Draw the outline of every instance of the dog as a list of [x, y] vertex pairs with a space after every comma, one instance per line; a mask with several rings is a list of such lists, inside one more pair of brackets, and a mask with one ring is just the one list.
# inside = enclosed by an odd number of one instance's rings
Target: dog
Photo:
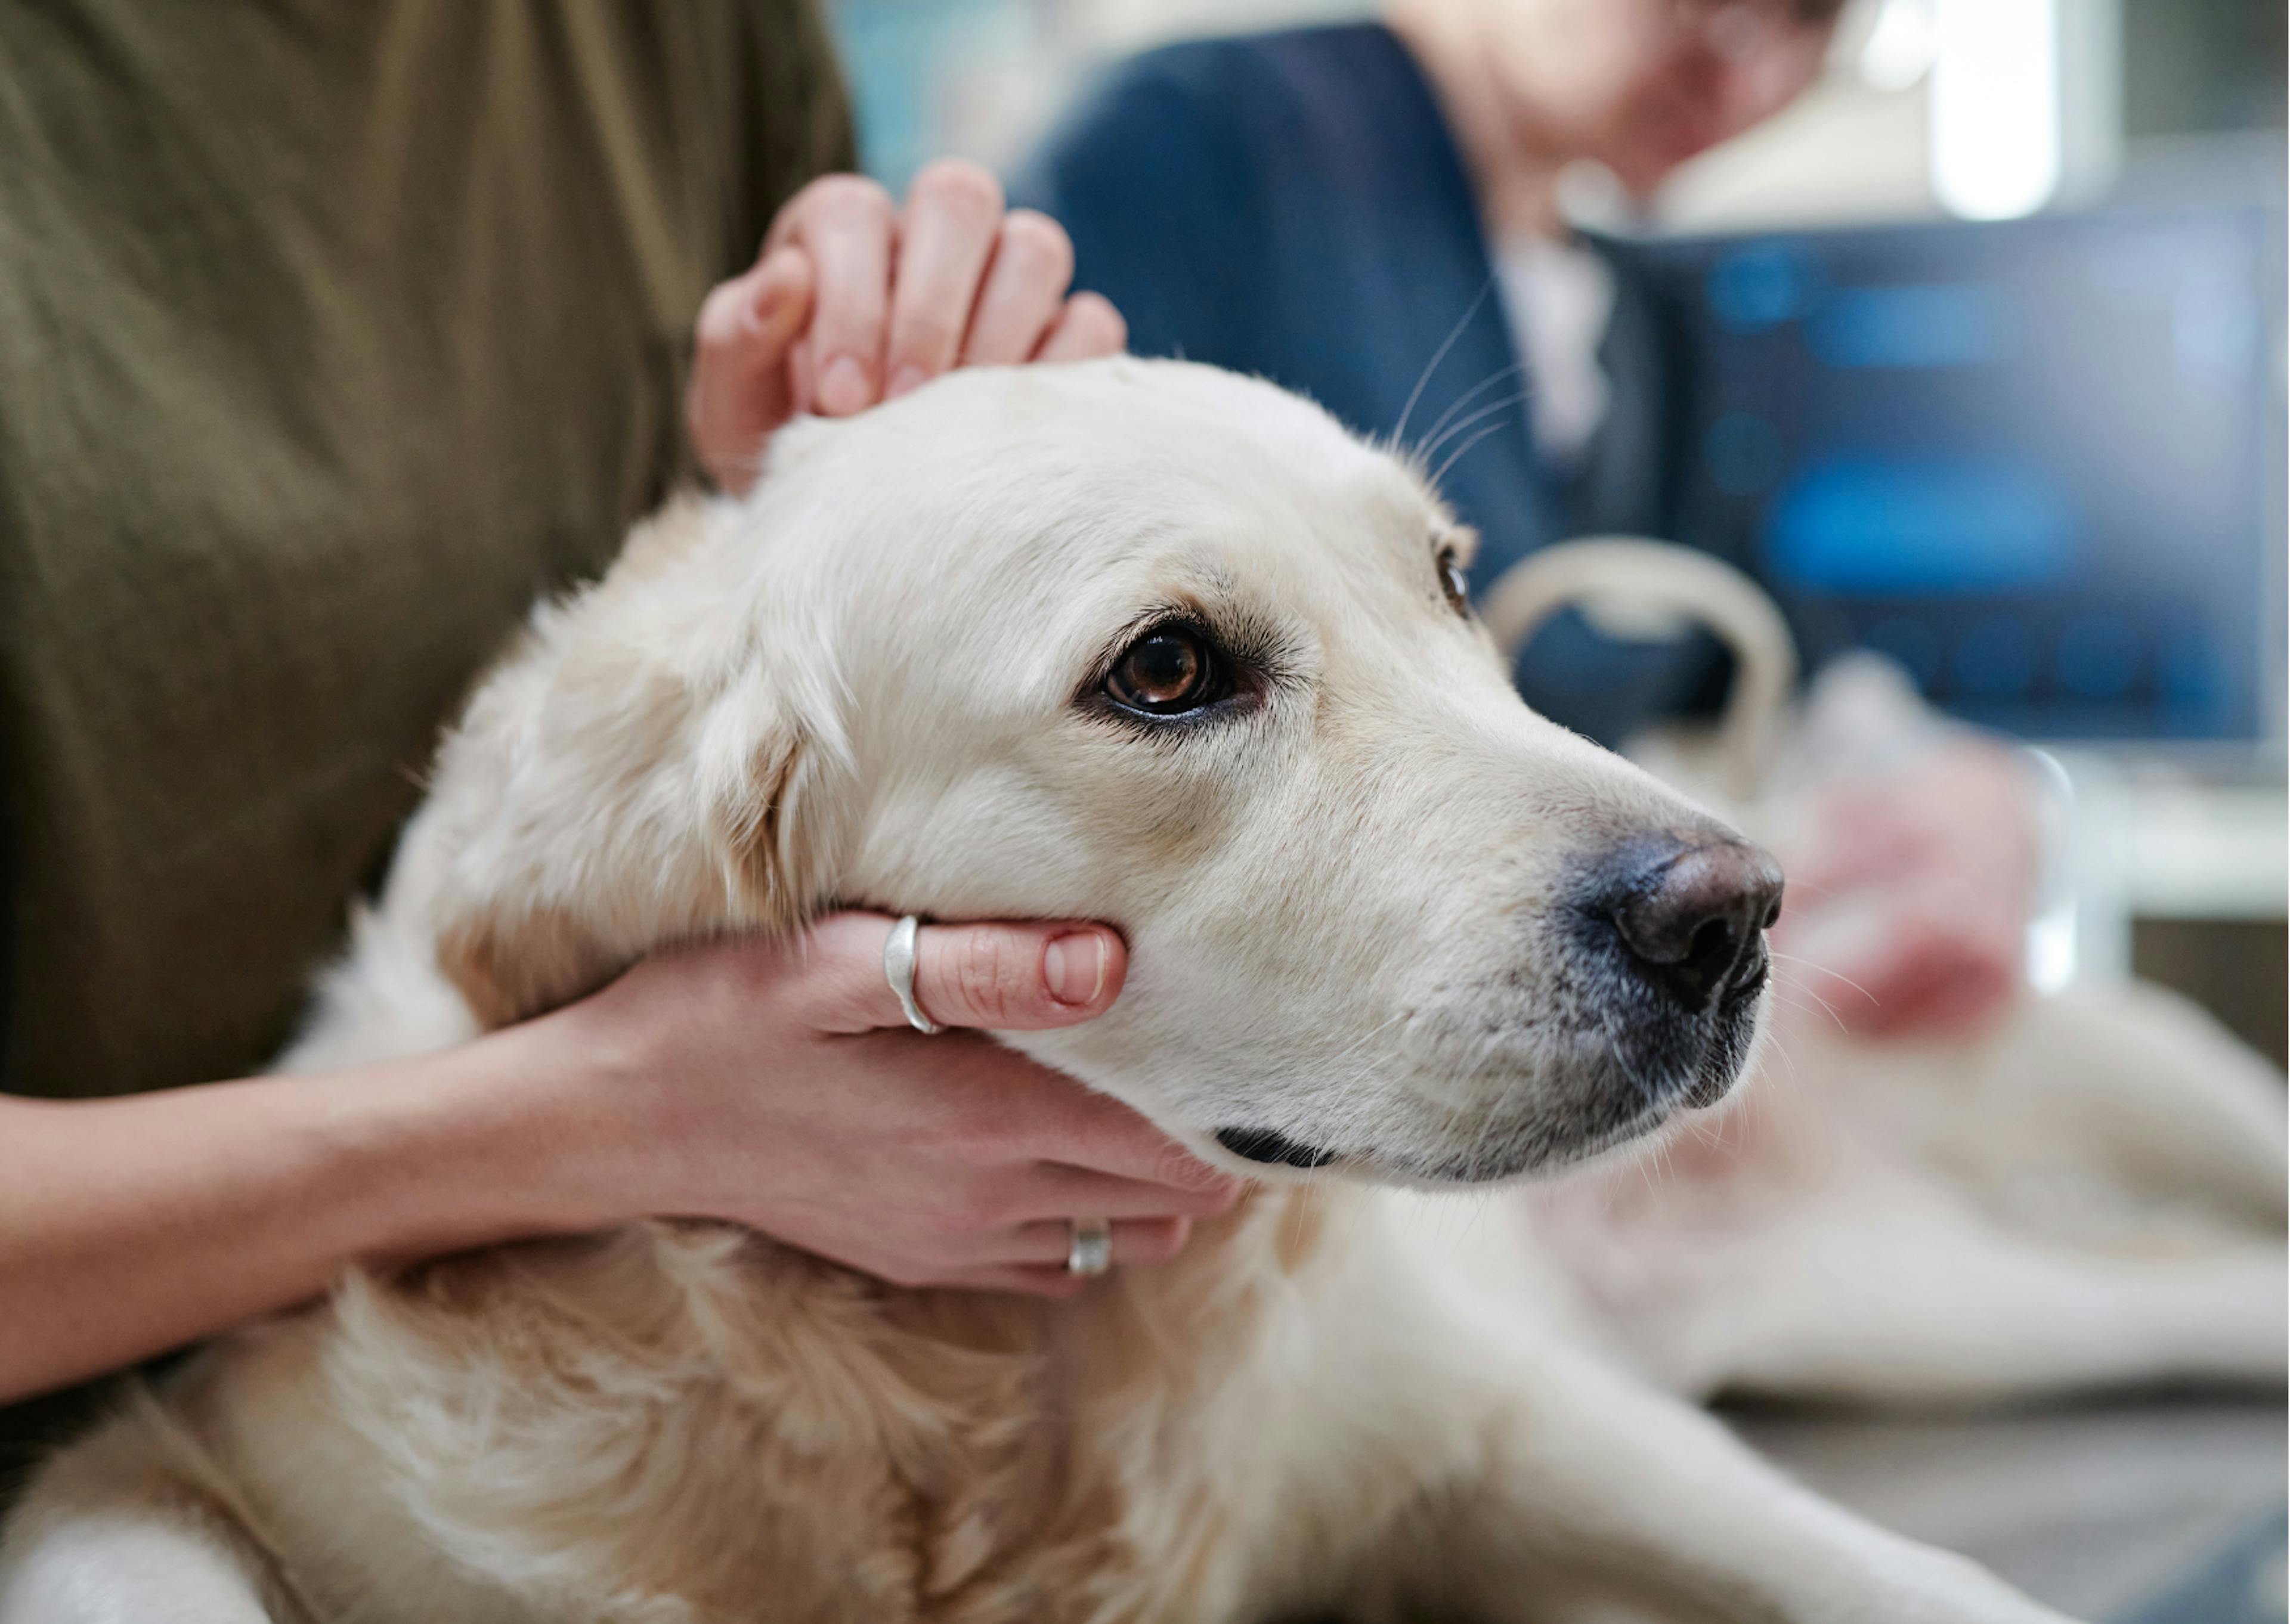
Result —
[[11, 1522], [0, 1565], [6, 1624], [276, 1620], [1244, 1620], [1312, 1613], [1529, 1620], [1654, 1616], [1826, 1624], [2060, 1624], [1974, 1564], [1884, 1532], [1786, 1481], [1696, 1410], [1613, 1368], [1533, 1284], [1542, 1260], [1525, 1234], [1440, 1196], [1585, 1164], [1717, 1103], [1754, 1060], [1780, 871], [1710, 812], [1525, 708], [1462, 591], [1471, 543], [1415, 468], [1272, 386], [1177, 362], [1116, 361], [957, 373], [856, 420], [789, 427], [749, 498], [683, 502], [639, 530], [603, 581], [537, 616], [442, 747], [429, 792], [286, 1070], [433, 1050], [576, 997], [658, 945], [737, 930], [784, 933], [832, 904], [942, 916], [1095, 916], [1126, 932], [1133, 966], [1119, 1004], [1090, 1024], [1004, 1040], [1127, 1104], [1255, 1191], [1166, 1267], [1114, 1274], [1070, 1303], [890, 1287], [729, 1228], [676, 1221], [500, 1248], [345, 1283], [325, 1303], [232, 1335], [46, 1467]]
[[[2213, 1383], [2278, 1394], [2290, 1376], [2290, 1252], [2283, 1239], [2289, 1135], [2282, 1075], [2189, 1003], [2138, 981], [2021, 995], [1987, 1028], [1945, 1037], [1869, 1041], [1852, 1036], [1794, 963], [1776, 961], [1776, 1004], [1758, 1077], [1663, 1147], [1655, 1177], [1631, 1167], [1593, 1169], [1522, 1192], [1531, 1230], [1578, 1324], [1607, 1356], [1669, 1391], [1704, 1399], [1720, 1395], [1894, 1406], [2019, 1402], [2143, 1383]], [[1961, 739], [1924, 708], [1902, 672], [1866, 653], [1832, 660], [1797, 703], [1798, 654], [1783, 616], [1753, 581], [1712, 556], [1632, 538], [1601, 538], [1547, 548], [1516, 565], [1485, 593], [1485, 623], [1509, 655], [1557, 609], [1580, 604], [1613, 626], [1666, 631], [1699, 621], [1733, 654], [1734, 683], [1714, 728], [1659, 727], [1625, 747], [1638, 763], [1786, 854], [1822, 786]], [[1878, 900], [1845, 893], [1794, 903], [1799, 955], [1815, 960], [1886, 926]]]

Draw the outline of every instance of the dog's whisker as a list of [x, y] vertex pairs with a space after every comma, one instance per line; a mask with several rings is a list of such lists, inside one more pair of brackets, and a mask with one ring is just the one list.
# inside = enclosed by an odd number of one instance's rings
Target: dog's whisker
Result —
[[1841, 1032], [1849, 1032], [1849, 1028], [1831, 1005], [1809, 988], [1801, 988], [1793, 992], [1786, 992], [1777, 985], [1774, 990], [1774, 1000], [1784, 1008], [1801, 1014], [1819, 1014], [1834, 1022]]
[[1853, 1028], [1830, 1002], [1811, 988], [1800, 984], [1788, 999], [1782, 999], [1777, 988], [1776, 997], [1784, 1008], [1803, 1015], [1817, 1014], [1826, 1019], [1842, 1036], [1853, 1036]]
[[[1642, 1096], [1651, 1099], [1654, 1094], [1631, 1064], [1626, 1047], [1613, 1030], [1610, 1012], [1601, 1008], [1598, 1012], [1599, 1021], [1606, 1035], [1608, 1043], [1617, 1062]], [[1652, 1147], [1653, 1156], [1659, 1160], [1662, 1153], [1662, 1147], [1657, 1139]]]
[[1649, 1144], [1645, 1153], [1629, 1157], [1629, 1163], [1637, 1173], [1649, 1196], [1660, 1194], [1647, 1165], [1653, 1151]]
[[1404, 1010], [1395, 1013], [1361, 1035], [1323, 1063], [1332, 1068], [1341, 1063], [1394, 1025], [1406, 1019], [1409, 1012]]
[[[1839, 982], [1857, 992], [1874, 1004], [1881, 1002], [1875, 994], [1854, 979], [1813, 960], [1770, 949], [1775, 960], [1805, 966], [1817, 975]], [[1801, 988], [1814, 996], [1820, 996], [1810, 986], [1799, 983]]]
[[1498, 398], [1463, 416], [1442, 433], [1428, 438], [1421, 451], [1427, 459], [1435, 454], [1445, 442], [1449, 441], [1487, 418], [1513, 409], [1531, 396], [1531, 390], [1520, 390]]
[[1441, 364], [1461, 338], [1496, 286], [1494, 275], [1491, 271], [1478, 292], [1429, 360], [1405, 402], [1392, 436], [1394, 447], [1405, 447], [1407, 424], [1422, 393]]
[[[1832, 1010], [1829, 1000], [1820, 992], [1809, 978], [1792, 977], [1785, 982], [1778, 978], [1774, 983], [1774, 995], [1777, 1000], [1786, 998], [1806, 1001], [1825, 1010]], [[1809, 965], [1814, 975], [1825, 975], [1827, 972], [1817, 965]], [[1808, 964], [1807, 960], [1789, 960], [1793, 964]], [[1776, 955], [1777, 959], [1786, 959], [1788, 956]], [[1794, 1007], [1806, 1007], [1802, 1002]]]
[[1417, 450], [1425, 456], [1438, 444], [1443, 431], [1455, 416], [1490, 387], [1525, 370], [1524, 362], [1499, 370], [1457, 397], [1427, 431]]
[[[1794, 1069], [1796, 1057], [1790, 1048], [1788, 1034], [1779, 1028], [1769, 1030], [1764, 1050], [1776, 1060], [1790, 1068], [1790, 1078], [1793, 1083], [1797, 1075]], [[1757, 1096], [1753, 1093], [1750, 1098], [1751, 1103], [1755, 1103]]]
[[1668, 1159], [1669, 1135], [1654, 1135], [1649, 1140], [1649, 1158], [1659, 1179], [1665, 1182], [1674, 1182], [1674, 1176]]
[[1285, 1238], [1287, 1250], [1292, 1253], [1301, 1245], [1306, 1233], [1307, 1219], [1304, 1199], [1293, 1199], [1289, 1202], [1283, 1215], [1289, 1226]]
[[1453, 467], [1470, 450], [1490, 436], [1505, 429], [1510, 425], [1499, 421], [1483, 428], [1468, 438], [1454, 451], [1431, 476], [1429, 482], [1436, 490]]

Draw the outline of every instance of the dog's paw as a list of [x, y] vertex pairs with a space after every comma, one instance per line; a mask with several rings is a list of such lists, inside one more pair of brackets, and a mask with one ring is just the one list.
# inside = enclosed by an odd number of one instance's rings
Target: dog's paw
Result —
[[1886, 1585], [1889, 1594], [1865, 1614], [1866, 1624], [2082, 1624], [2023, 1595], [1976, 1563], [1952, 1553], [1920, 1549], [1917, 1571]]

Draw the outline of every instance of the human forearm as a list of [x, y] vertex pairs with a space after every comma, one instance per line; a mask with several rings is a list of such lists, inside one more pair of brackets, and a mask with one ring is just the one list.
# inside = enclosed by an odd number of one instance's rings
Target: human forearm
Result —
[[[973, 1035], [915, 1035], [883, 974], [883, 917], [845, 913], [788, 943], [725, 941], [660, 955], [585, 1001], [453, 1051], [339, 1073], [251, 1079], [122, 1100], [60, 1104], [0, 1098], [0, 1401], [116, 1366], [315, 1296], [353, 1263], [390, 1263], [522, 1236], [581, 1231], [656, 1214], [735, 1222], [896, 1283], [1070, 1294], [1087, 1282], [1065, 1269], [1072, 1217], [1110, 1220], [1116, 1263], [1149, 1263], [1174, 1255], [1194, 1215], [1225, 1210], [1240, 1193], [1131, 1111]], [[1126, 954], [1118, 936], [1098, 926], [1037, 923], [927, 927], [920, 938], [916, 996], [948, 1027], [1041, 1030], [1093, 1019], [1117, 997]]]
[[500, 1239], [605, 1222], [617, 1214], [578, 1206], [567, 1195], [605, 1183], [581, 1174], [609, 1152], [613, 1135], [595, 1091], [580, 1085], [578, 1056], [560, 1029], [546, 1021], [444, 1054], [329, 1075], [256, 1078], [119, 1100], [55, 1103], [0, 1098], [0, 1399], [19, 1396], [115, 1367], [315, 1295], [353, 1263], [421, 1256]]

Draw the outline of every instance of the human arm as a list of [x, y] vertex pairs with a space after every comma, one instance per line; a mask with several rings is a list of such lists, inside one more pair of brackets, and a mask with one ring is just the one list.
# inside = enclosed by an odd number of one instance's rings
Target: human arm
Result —
[[[691, 1216], [737, 1222], [895, 1282], [1068, 1293], [1083, 1284], [1062, 1272], [1068, 1218], [1112, 1217], [1117, 1263], [1157, 1262], [1181, 1247], [1189, 1217], [1227, 1206], [1237, 1190], [1123, 1107], [970, 1033], [928, 1038], [909, 1030], [880, 971], [887, 919], [844, 913], [789, 943], [725, 942], [661, 955], [580, 1004], [451, 1051], [332, 1074], [259, 1077], [105, 1101], [0, 1101], [0, 1401], [136, 1360], [312, 1296], [351, 1266], [394, 1262], [525, 1236], [584, 1231], [645, 1216]], [[1119, 994], [1126, 950], [1104, 927], [1025, 924], [925, 928], [916, 988], [925, 1011], [948, 1026], [1015, 1029], [1063, 1026], [1101, 1014]]]

